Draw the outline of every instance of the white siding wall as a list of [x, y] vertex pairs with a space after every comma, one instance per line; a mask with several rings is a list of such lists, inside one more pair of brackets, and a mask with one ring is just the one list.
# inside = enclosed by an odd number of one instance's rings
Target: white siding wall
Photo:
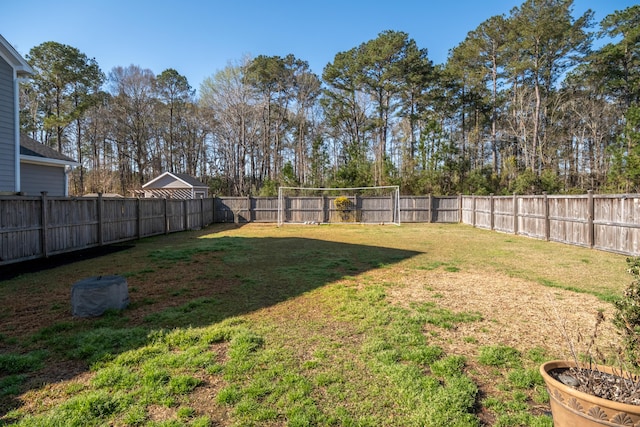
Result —
[[15, 185], [15, 118], [13, 68], [0, 56], [0, 192], [12, 192], [16, 191]]

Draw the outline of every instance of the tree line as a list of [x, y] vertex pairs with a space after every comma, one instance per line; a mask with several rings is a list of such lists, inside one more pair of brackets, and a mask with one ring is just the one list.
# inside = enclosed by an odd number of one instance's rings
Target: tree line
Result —
[[92, 192], [128, 194], [164, 171], [186, 173], [206, 181], [215, 195], [274, 195], [279, 185], [325, 187], [396, 185], [406, 194], [483, 194], [580, 193], [590, 189], [602, 192], [640, 192], [640, 4], [618, 11], [595, 24], [593, 10], [573, 17], [573, 0], [528, 0], [507, 14], [491, 17], [473, 30], [450, 53], [445, 64], [435, 64], [407, 33], [389, 30], [347, 51], [338, 53], [319, 75], [312, 73], [307, 62], [292, 55], [243, 57], [202, 81], [197, 94], [186, 78], [173, 68], [157, 74], [136, 65], [115, 67], [105, 75], [95, 60], [71, 46], [49, 41], [32, 48], [25, 57], [36, 73], [20, 89], [22, 132], [76, 159], [81, 164], [72, 172], [71, 191], [77, 195]]

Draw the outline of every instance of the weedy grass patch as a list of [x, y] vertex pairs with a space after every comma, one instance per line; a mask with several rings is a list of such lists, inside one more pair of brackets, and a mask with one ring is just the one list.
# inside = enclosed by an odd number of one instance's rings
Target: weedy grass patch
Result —
[[[0, 423], [8, 425], [102, 425], [243, 426], [247, 425], [442, 426], [549, 426], [548, 402], [536, 367], [542, 362], [558, 355], [555, 347], [540, 346], [531, 332], [538, 330], [541, 317], [534, 294], [553, 293], [568, 316], [611, 300], [623, 289], [627, 280], [623, 256], [484, 231], [461, 225], [423, 224], [396, 226], [215, 226], [206, 230], [149, 238], [104, 256], [23, 274], [0, 282], [0, 306], [5, 307], [0, 328]], [[81, 278], [103, 274], [124, 274], [128, 279], [131, 303], [123, 312], [109, 312], [96, 319], [72, 319], [67, 310], [70, 285]]]

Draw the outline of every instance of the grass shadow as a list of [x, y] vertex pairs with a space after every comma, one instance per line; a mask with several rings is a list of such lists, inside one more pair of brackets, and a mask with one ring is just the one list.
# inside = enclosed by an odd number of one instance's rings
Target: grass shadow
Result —
[[[206, 326], [283, 302], [338, 280], [397, 263], [420, 253], [391, 248], [296, 237], [270, 237], [222, 236], [204, 230], [146, 239], [112, 252], [71, 263], [67, 262], [34, 272], [23, 271], [11, 279], [0, 281], [0, 303], [19, 302], [13, 309], [0, 310], [0, 413], [0, 417], [21, 404], [16, 395], [29, 389], [72, 378], [89, 369], [92, 364], [111, 359], [119, 354], [146, 345], [155, 333], [174, 329]], [[87, 319], [71, 319], [69, 307], [70, 284], [89, 276], [119, 274], [127, 277], [131, 305], [121, 312], [109, 312], [99, 318]], [[14, 370], [15, 358], [27, 358], [22, 369]]]

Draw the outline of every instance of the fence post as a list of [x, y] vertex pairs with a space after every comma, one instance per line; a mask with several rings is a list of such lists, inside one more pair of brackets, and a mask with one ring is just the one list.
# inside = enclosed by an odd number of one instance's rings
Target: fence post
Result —
[[247, 207], [247, 215], [248, 217], [247, 222], [252, 222], [253, 220], [253, 213], [251, 207], [251, 197], [249, 194], [246, 199]]
[[473, 195], [472, 196], [472, 220], [471, 222], [473, 227], [476, 227], [476, 198], [475, 194]]
[[[323, 199], [322, 204], [323, 204], [322, 209], [322, 220], [318, 222], [323, 223], [329, 223], [331, 219], [330, 215], [330, 211], [329, 200], [327, 196], [323, 195]], [[283, 202], [284, 204], [284, 199]]]
[[588, 241], [587, 243], [590, 248], [593, 248], [595, 245], [595, 235], [594, 224], [595, 208], [594, 203], [593, 190], [588, 190], [588, 199], [587, 228], [587, 237]]
[[103, 247], [104, 243], [104, 224], [103, 201], [103, 197], [102, 192], [98, 192], [97, 206], [98, 224], [98, 228], [97, 232], [98, 236], [98, 245]]
[[463, 206], [462, 208], [463, 200], [462, 193], [459, 193], [458, 198], [458, 223], [463, 223]]
[[513, 198], [513, 234], [516, 235], [518, 234], [518, 201], [516, 193], [514, 191]]
[[41, 232], [41, 239], [42, 253], [44, 258], [48, 258], [48, 241], [47, 236], [48, 232], [47, 228], [48, 224], [48, 219], [47, 192], [41, 192], [41, 219], [42, 225]]
[[168, 234], [169, 232], [169, 225], [168, 206], [168, 199], [166, 198], [164, 198], [164, 205], [165, 225], [165, 234]]
[[213, 195], [215, 196], [212, 199], [212, 214], [211, 216], [212, 220], [212, 224], [215, 224], [216, 222], [216, 215], [215, 217], [216, 209], [216, 204], [217, 196]]
[[200, 214], [201, 222], [201, 229], [204, 229], [205, 227], [205, 210], [204, 197], [200, 199], [200, 203], [201, 215]]
[[141, 199], [138, 197], [136, 200], [136, 204], [137, 224], [137, 238], [140, 239], [142, 238], [142, 216]]
[[188, 211], [188, 201], [189, 200], [185, 199], [183, 201], [183, 216], [184, 214], [183, 221], [184, 226], [183, 224], [184, 231], [185, 231], [189, 230]]
[[492, 230], [493, 231], [495, 227], [494, 210], [494, 195], [492, 192], [490, 195], [490, 230]]
[[548, 241], [550, 240], [550, 226], [549, 211], [549, 207], [548, 194], [545, 192], [543, 192], [544, 208], [544, 222], [545, 236], [545, 240]]
[[430, 192], [428, 195], [428, 223], [431, 223], [432, 221], [432, 206], [433, 200], [432, 195]]

